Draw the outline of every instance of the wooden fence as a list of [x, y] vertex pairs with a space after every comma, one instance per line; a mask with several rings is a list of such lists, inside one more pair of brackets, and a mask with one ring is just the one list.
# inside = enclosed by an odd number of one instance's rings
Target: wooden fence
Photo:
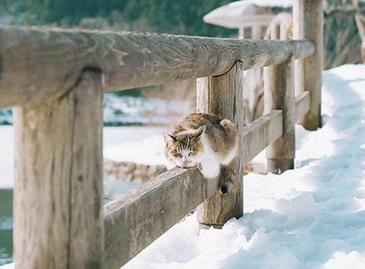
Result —
[[[222, 226], [230, 217], [240, 217], [243, 213], [242, 167], [268, 146], [267, 155], [270, 171], [278, 172], [293, 168], [295, 145], [294, 123], [298, 121], [306, 128], [313, 130], [320, 126], [322, 34], [322, 0], [298, 0], [294, 8], [294, 33], [295, 41], [240, 40], [167, 35], [31, 28], [0, 27], [0, 107], [14, 106], [15, 116], [16, 146], [16, 178], [14, 192], [14, 256], [16, 268], [46, 269], [71, 268], [119, 268], [199, 205], [198, 221], [203, 225]], [[198, 111], [219, 114], [236, 122], [240, 136], [240, 153], [235, 175], [224, 169], [220, 179], [206, 181], [197, 169], [172, 169], [102, 208], [102, 100], [103, 92], [158, 84], [194, 77], [198, 78]], [[268, 66], [265, 72], [265, 115], [244, 127], [243, 122], [242, 88], [243, 70]], [[239, 177], [231, 187], [225, 188], [227, 180], [233, 177]]]
[[362, 62], [365, 63], [365, 16], [358, 15], [355, 16], [355, 18], [356, 22], [360, 37], [362, 41], [361, 46], [361, 50]]

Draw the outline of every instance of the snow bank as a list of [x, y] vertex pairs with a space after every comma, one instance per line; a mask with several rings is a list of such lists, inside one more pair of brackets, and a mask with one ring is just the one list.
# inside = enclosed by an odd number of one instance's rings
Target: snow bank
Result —
[[154, 165], [165, 164], [165, 161], [163, 157], [163, 138], [162, 134], [165, 128], [153, 127], [123, 127], [119, 128], [107, 127], [104, 130], [104, 145], [103, 154], [105, 158], [115, 161], [124, 161], [133, 162], [141, 164], [149, 164]]
[[104, 124], [113, 126], [118, 125], [128, 125], [165, 124], [168, 122], [175, 121], [190, 110], [190, 103], [186, 101], [167, 100], [156, 98], [137, 97], [127, 96], [117, 96], [114, 94], [106, 94], [104, 97], [104, 103], [103, 116]]
[[356, 251], [349, 252], [351, 253], [346, 254], [342, 252], [337, 252], [334, 254], [334, 258], [333, 258], [324, 264], [323, 269], [364, 269], [365, 267], [365, 257]]
[[129, 142], [126, 142], [104, 149], [104, 157], [118, 162], [125, 161], [132, 162], [140, 164], [161, 165], [165, 165], [165, 159], [163, 155], [163, 144], [162, 131], [161, 133], [147, 138], [142, 140], [138, 140]]
[[220, 230], [199, 230], [194, 215], [176, 225], [126, 265], [122, 269], [151, 268], [223, 268], [227, 269], [246, 268], [258, 269], [262, 268], [303, 269], [335, 269], [365, 268], [365, 152], [365, 65], [348, 65], [324, 72], [323, 100], [324, 127], [316, 132], [308, 132], [297, 126], [297, 134], [296, 169], [279, 175], [262, 175], [250, 174], [245, 177], [245, 214], [240, 220], [232, 219]]
[[0, 189], [5, 189], [12, 188], [13, 184], [14, 170], [13, 172], [14, 156], [14, 149], [13, 151], [14, 144], [13, 140], [14, 132], [13, 128], [10, 126], [0, 126]]
[[[229, 220], [221, 230], [200, 230], [195, 220], [196, 216], [192, 215], [176, 225], [123, 267], [123, 269], [181, 269], [202, 268], [213, 269], [217, 268], [232, 269], [242, 268], [249, 269], [267, 269], [271, 268], [286, 269], [352, 269], [365, 268], [365, 109], [365, 65], [346, 65], [323, 73], [323, 113], [324, 125], [322, 129], [314, 132], [305, 131], [300, 126], [296, 127], [297, 134], [296, 169], [286, 172], [281, 175], [262, 175], [250, 174], [245, 177], [245, 213], [242, 218]], [[264, 160], [263, 154], [255, 160]]]
[[8, 264], [0, 266], [1, 269], [14, 269], [14, 264], [12, 263], [10, 264]]
[[[148, 163], [148, 160], [152, 160], [157, 164], [163, 163], [162, 152], [162, 141], [160, 140], [162, 136], [163, 128], [155, 127], [104, 127], [103, 132], [104, 157], [115, 160], [124, 160], [135, 161], [138, 163]], [[0, 189], [13, 188], [13, 181], [14, 175], [13, 171], [14, 161], [14, 130], [12, 126], [0, 126]], [[131, 188], [134, 184], [120, 182], [120, 190], [115, 193], [123, 193]], [[114, 187], [116, 186], [114, 182], [111, 178], [108, 182]]]

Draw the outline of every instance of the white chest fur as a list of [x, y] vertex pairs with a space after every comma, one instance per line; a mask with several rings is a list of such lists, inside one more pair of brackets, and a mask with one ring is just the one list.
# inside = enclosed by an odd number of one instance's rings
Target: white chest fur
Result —
[[223, 165], [227, 165], [236, 157], [237, 153], [237, 146], [236, 146], [225, 156], [223, 158], [220, 156], [215, 152], [213, 150], [209, 142], [206, 138], [202, 138], [202, 140], [204, 148], [204, 152], [201, 161], [201, 171], [205, 178], [214, 178], [218, 176], [220, 172], [220, 166]]

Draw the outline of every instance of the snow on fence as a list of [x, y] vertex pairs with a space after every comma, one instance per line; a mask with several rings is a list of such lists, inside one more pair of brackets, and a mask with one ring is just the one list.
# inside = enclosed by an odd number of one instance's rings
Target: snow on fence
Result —
[[[203, 225], [221, 227], [230, 217], [240, 217], [243, 213], [242, 167], [268, 146], [267, 155], [270, 171], [277, 172], [292, 168], [295, 149], [294, 123], [298, 120], [308, 129], [320, 128], [320, 101], [322, 42], [322, 0], [298, 0], [294, 8], [294, 37], [303, 40], [289, 41], [239, 40], [168, 35], [31, 28], [0, 27], [0, 107], [14, 106], [16, 138], [16, 179], [14, 191], [14, 250], [15, 268], [47, 269], [52, 268], [119, 268], [199, 205], [198, 221]], [[198, 76], [198, 111], [217, 113], [236, 122], [240, 135], [240, 159], [235, 170], [222, 169], [222, 178], [207, 182], [196, 168], [186, 170], [172, 169], [103, 207], [102, 202], [102, 100], [103, 92], [157, 84]], [[267, 66], [265, 78], [265, 115], [244, 127], [243, 122], [242, 86], [243, 70]], [[294, 97], [294, 85], [299, 85], [300, 94]], [[239, 177], [231, 186], [227, 183], [231, 177]], [[294, 58], [296, 60], [294, 77]]]

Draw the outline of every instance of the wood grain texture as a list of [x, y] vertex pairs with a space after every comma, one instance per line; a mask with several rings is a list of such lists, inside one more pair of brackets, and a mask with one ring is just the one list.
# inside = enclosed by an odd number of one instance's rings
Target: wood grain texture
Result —
[[361, 49], [362, 62], [365, 63], [365, 16], [357, 14], [355, 17], [356, 22], [360, 37], [362, 41], [360, 51]]
[[244, 40], [167, 35], [143, 33], [126, 33], [36, 28], [0, 27], [0, 107], [28, 104], [40, 104], [50, 99], [56, 99], [68, 92], [75, 84], [83, 70], [88, 69], [99, 70], [104, 76], [105, 85], [104, 89], [108, 91], [162, 84], [168, 82], [211, 75], [220, 75], [228, 71], [236, 61], [240, 60], [245, 69], [256, 68], [285, 61], [291, 55], [298, 57], [306, 57], [314, 53], [314, 47], [310, 41], [286, 41]]
[[[213, 113], [228, 119], [236, 123], [239, 133], [242, 133], [244, 112], [243, 99], [243, 63], [237, 62], [228, 72], [220, 76], [213, 76], [199, 79], [197, 91], [197, 112]], [[231, 187], [227, 193], [223, 194], [218, 190], [214, 195], [205, 201], [198, 209], [198, 219], [199, 223], [205, 226], [222, 227], [225, 222], [233, 217], [240, 218], [243, 213], [243, 162], [240, 157], [239, 153], [237, 160], [231, 164], [231, 168], [222, 168], [220, 182], [221, 186], [225, 187], [228, 183]], [[240, 153], [242, 152], [242, 143], [240, 143]], [[235, 175], [231, 174], [233, 170]]]
[[[207, 198], [222, 195], [217, 191], [219, 180], [205, 180], [198, 169], [184, 169], [174, 168], [141, 185], [127, 194], [104, 206], [105, 246], [105, 269], [117, 269], [130, 260], [176, 223], [193, 210]], [[250, 161], [270, 144], [282, 135], [283, 129], [282, 112], [277, 110], [265, 115], [241, 129], [242, 137], [242, 160], [241, 167]], [[222, 176], [231, 176], [229, 172]], [[223, 207], [221, 211], [227, 211]]]
[[359, 15], [355, 15], [355, 19], [358, 30], [361, 40], [365, 39], [365, 16], [358, 14]]
[[303, 76], [302, 80], [303, 84], [303, 90], [307, 90], [311, 92], [311, 107], [308, 113], [300, 121], [304, 128], [311, 130], [315, 130], [321, 127], [321, 95], [322, 73], [323, 51], [323, 15], [322, 0], [299, 0], [294, 1], [293, 12], [293, 25], [294, 39], [305, 39], [310, 40], [316, 45], [316, 50], [313, 55], [298, 62], [298, 65], [301, 65], [297, 72], [302, 72], [302, 74], [298, 74], [299, 77]]
[[294, 78], [294, 60], [292, 59], [277, 65], [264, 68], [264, 77], [265, 81], [264, 88], [264, 102], [265, 106], [264, 111], [265, 114], [269, 113], [273, 110], [282, 110], [283, 116], [283, 136], [278, 139], [274, 142], [266, 149], [267, 165], [268, 171], [274, 173], [280, 173], [286, 170], [294, 168], [295, 146], [295, 125], [296, 119], [295, 115]]
[[56, 269], [77, 268], [94, 269], [103, 267], [103, 227], [101, 206], [102, 190], [102, 109], [101, 74], [90, 71], [85, 71], [73, 89], [66, 95], [56, 100], [34, 107], [27, 106], [15, 109], [16, 153], [16, 176], [14, 192], [14, 258], [16, 260], [15, 269]]
[[305, 91], [301, 93], [295, 99], [295, 116], [296, 122], [299, 120], [309, 111], [310, 107], [310, 93], [309, 91]]
[[241, 158], [243, 158], [243, 163], [247, 164], [258, 154], [277, 139], [282, 136], [283, 132], [283, 115], [282, 111], [278, 110], [274, 110], [267, 114], [262, 116], [256, 120], [250, 123], [245, 127], [244, 127], [242, 132], [243, 150], [243, 154]]
[[105, 243], [105, 269], [118, 269], [145, 248], [162, 234], [179, 221], [187, 214], [191, 212], [205, 199], [214, 193], [217, 188], [217, 181], [212, 180], [206, 181], [197, 168], [189, 169], [183, 169], [175, 168], [162, 174], [148, 182], [139, 186], [136, 189], [108, 204], [104, 207]]

